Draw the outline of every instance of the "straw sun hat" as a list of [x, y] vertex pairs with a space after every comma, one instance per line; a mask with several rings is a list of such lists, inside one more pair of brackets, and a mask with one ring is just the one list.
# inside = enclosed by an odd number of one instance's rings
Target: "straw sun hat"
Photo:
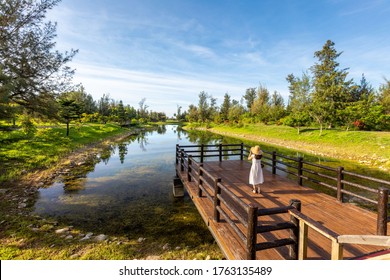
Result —
[[257, 145], [255, 146], [250, 149], [251, 153], [257, 155], [261, 155], [262, 153], [262, 151], [261, 151], [259, 146]]

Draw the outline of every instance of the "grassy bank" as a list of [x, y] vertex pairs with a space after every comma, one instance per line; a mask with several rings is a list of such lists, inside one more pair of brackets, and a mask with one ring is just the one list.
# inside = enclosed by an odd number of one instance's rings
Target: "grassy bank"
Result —
[[[109, 139], [117, 139], [132, 133], [132, 130], [122, 128], [116, 125], [85, 124], [79, 127], [71, 129], [69, 138], [65, 136], [65, 127], [41, 127], [33, 137], [29, 137], [18, 130], [10, 132], [0, 132], [0, 155], [1, 159], [0, 166], [3, 171], [0, 184], [0, 260], [48, 259], [53, 260], [78, 259], [107, 260], [149, 259], [219, 259], [224, 258], [217, 245], [194, 234], [193, 243], [183, 244], [183, 227], [193, 226], [204, 227], [203, 231], [207, 233], [207, 228], [194, 209], [184, 209], [172, 214], [170, 222], [176, 226], [167, 234], [161, 234], [161, 229], [154, 226], [156, 231], [148, 235], [139, 236], [135, 233], [109, 235], [100, 228], [96, 228], [93, 232], [87, 232], [86, 229], [57, 221], [53, 218], [44, 218], [34, 213], [34, 208], [38, 197], [40, 188], [51, 185], [57, 176], [61, 176], [65, 170], [75, 170], [79, 163], [88, 161], [112, 143]], [[195, 226], [193, 220], [199, 221]]]
[[323, 156], [351, 161], [377, 168], [384, 171], [390, 170], [390, 132], [354, 131], [347, 131], [334, 129], [324, 130], [321, 136], [318, 129], [302, 129], [299, 135], [296, 129], [290, 127], [282, 126], [258, 124], [247, 124], [239, 127], [235, 126], [223, 125], [213, 126], [207, 129], [208, 131], [219, 134], [245, 140], [263, 142], [313, 154]]
[[86, 144], [99, 142], [103, 139], [117, 135], [129, 131], [114, 124], [81, 124], [83, 125], [71, 128], [69, 137], [66, 136], [66, 126], [44, 127], [39, 128], [34, 136], [28, 136], [20, 130], [8, 131], [0, 131], [0, 158], [2, 159], [0, 163], [0, 183], [15, 179], [19, 179], [22, 175], [35, 170], [47, 168], [56, 163], [60, 158], [81, 147]]

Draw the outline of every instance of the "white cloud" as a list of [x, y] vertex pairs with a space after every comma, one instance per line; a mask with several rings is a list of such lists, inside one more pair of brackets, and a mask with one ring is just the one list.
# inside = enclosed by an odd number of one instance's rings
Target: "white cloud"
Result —
[[78, 64], [72, 64], [76, 69], [75, 82], [79, 82], [83, 84], [87, 92], [97, 100], [104, 94], [109, 93], [111, 98], [117, 100], [121, 100], [125, 103], [137, 108], [140, 100], [146, 97], [146, 103], [151, 111], [165, 111], [169, 116], [176, 112], [177, 105], [181, 105], [185, 111], [188, 105], [192, 103], [196, 104], [199, 92], [203, 90], [220, 99], [225, 92], [233, 92], [237, 95], [232, 97], [238, 99], [245, 93], [246, 86], [242, 84], [236, 84], [229, 80], [224, 80], [223, 77], [216, 77], [186, 74], [163, 74], [148, 72], [135, 71], [96, 65]]

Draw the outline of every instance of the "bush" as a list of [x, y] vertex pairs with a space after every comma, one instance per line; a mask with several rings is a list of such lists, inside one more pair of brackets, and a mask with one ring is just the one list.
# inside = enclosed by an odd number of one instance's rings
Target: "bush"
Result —
[[24, 114], [21, 119], [21, 127], [23, 132], [29, 137], [30, 137], [34, 136], [37, 131], [37, 129], [35, 125], [31, 120], [30, 116], [25, 114]]

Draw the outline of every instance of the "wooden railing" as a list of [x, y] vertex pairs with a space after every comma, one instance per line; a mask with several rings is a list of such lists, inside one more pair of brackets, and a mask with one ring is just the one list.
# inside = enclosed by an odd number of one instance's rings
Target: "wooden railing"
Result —
[[[292, 201], [288, 206], [271, 209], [261, 209], [255, 204], [247, 204], [234, 194], [229, 187], [225, 185], [220, 178], [216, 178], [203, 168], [204, 158], [216, 158], [220, 161], [236, 156], [241, 160], [247, 155], [249, 147], [242, 144], [220, 144], [218, 145], [200, 145], [182, 146], [176, 145], [176, 162], [178, 171], [186, 173], [187, 180], [197, 182], [197, 191], [198, 197], [206, 196], [214, 208], [214, 220], [219, 223], [222, 216], [243, 243], [246, 250], [247, 259], [255, 259], [257, 251], [286, 245], [290, 246], [290, 259], [305, 259], [307, 255], [307, 236], [309, 227], [331, 240], [332, 244], [331, 259], [342, 259], [342, 243], [338, 240], [338, 235], [300, 212], [300, 201]], [[264, 163], [270, 166], [273, 174], [278, 170], [297, 176], [299, 185], [303, 185], [303, 180], [312, 182], [336, 190], [338, 199], [343, 202], [342, 195], [346, 194], [355, 196], [378, 205], [378, 212], [377, 235], [387, 235], [388, 209], [388, 203], [389, 189], [382, 187], [375, 190], [344, 179], [344, 175], [350, 175], [389, 185], [390, 182], [345, 171], [342, 167], [336, 169], [312, 163], [306, 162], [301, 158], [296, 159], [275, 153], [264, 152]], [[290, 222], [266, 227], [258, 226], [258, 216], [279, 214], [277, 213], [290, 213]], [[257, 243], [257, 234], [280, 229], [288, 229], [290, 233], [290, 238], [279, 240], [273, 242]], [[372, 192], [378, 192], [378, 202], [343, 189], [343, 185], [351, 185]], [[336, 172], [336, 176], [332, 176], [310, 169], [311, 166], [329, 171]], [[310, 177], [312, 174], [336, 182], [336, 188], [327, 182]], [[282, 158], [297, 163], [297, 166], [277, 159]], [[289, 170], [296, 168], [296, 172]]]
[[[334, 168], [310, 162], [304, 161], [302, 157], [295, 158], [279, 154], [273, 150], [273, 152], [263, 151], [263, 158], [262, 162], [271, 169], [272, 173], [275, 174], [279, 171], [295, 176], [298, 184], [302, 186], [312, 187], [319, 186], [324, 190], [328, 189], [334, 192], [337, 199], [342, 203], [346, 201], [345, 195], [373, 205], [376, 209], [378, 217], [377, 220], [377, 235], [387, 235], [387, 223], [390, 222], [389, 211], [390, 181], [384, 180], [347, 171], [342, 167]], [[242, 160], [248, 156], [250, 147], [242, 143], [240, 144], [195, 145], [185, 146], [179, 148], [185, 150], [186, 155], [190, 155], [201, 163], [203, 163], [205, 159], [210, 158], [221, 161], [225, 159], [237, 157]]]
[[[388, 187], [390, 187], [390, 181], [388, 181], [351, 172], [345, 170], [344, 167], [333, 168], [327, 166], [304, 161], [302, 157], [295, 158], [282, 155], [272, 152], [264, 151], [263, 160], [264, 164], [270, 166], [272, 173], [276, 174], [277, 170], [296, 176], [298, 185], [310, 187], [314, 185], [335, 191], [337, 199], [341, 202], [345, 202], [345, 195], [367, 202], [376, 207], [378, 217], [377, 220], [377, 235], [387, 235], [387, 223], [390, 222], [389, 213], [389, 197], [390, 193]], [[249, 151], [250, 146], [244, 146], [244, 153]], [[377, 185], [377, 188], [370, 187], [366, 185]], [[376, 199], [371, 196], [374, 194], [378, 195]], [[346, 185], [350, 187], [350, 190], [345, 189]]]

